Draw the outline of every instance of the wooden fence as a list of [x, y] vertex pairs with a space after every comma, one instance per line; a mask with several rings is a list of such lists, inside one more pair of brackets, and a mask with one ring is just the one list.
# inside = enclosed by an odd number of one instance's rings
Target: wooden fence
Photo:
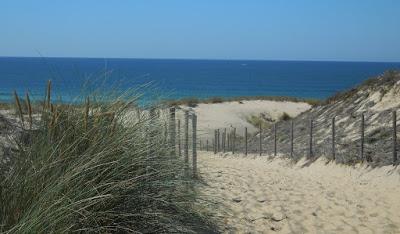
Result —
[[[198, 142], [197, 137], [197, 115], [193, 112], [187, 111], [189, 110], [184, 110], [183, 119], [183, 129], [181, 128], [181, 119], [176, 119], [176, 108], [172, 107], [169, 110], [169, 117], [168, 124], [166, 124], [165, 128], [168, 128], [168, 134], [165, 134], [165, 142], [168, 142], [170, 150], [170, 154], [179, 157], [183, 155], [183, 159], [185, 166], [185, 172], [188, 176], [190, 169], [192, 172], [192, 176], [197, 178], [197, 146]], [[191, 149], [191, 159], [190, 161], [189, 149]], [[193, 146], [190, 148], [190, 140]], [[206, 149], [208, 150], [208, 140]], [[183, 130], [183, 136], [182, 137], [181, 131]], [[189, 130], [191, 130], [191, 135]], [[189, 163], [191, 160], [191, 165]]]
[[[225, 152], [225, 148], [221, 149], [218, 142], [227, 142], [229, 151], [233, 154], [241, 152], [246, 156], [249, 152], [249, 145], [251, 142], [254, 150], [254, 143], [258, 141], [258, 149], [255, 150], [260, 155], [272, 155], [276, 156], [280, 153], [293, 158], [295, 151], [295, 124], [292, 119], [291, 121], [285, 121], [286, 127], [291, 128], [287, 131], [283, 132], [278, 132], [279, 125], [283, 125], [284, 121], [273, 124], [271, 129], [263, 129], [261, 124], [258, 130], [252, 137], [248, 133], [248, 129], [244, 127], [244, 134], [240, 136], [236, 134], [236, 127], [231, 127], [226, 133], [226, 129], [223, 130], [224, 134], [220, 135], [220, 129], [215, 129], [214, 139], [212, 139], [214, 151], [214, 155], [220, 152]], [[314, 118], [310, 118], [307, 125], [308, 131], [308, 135], [303, 131], [301, 136], [298, 137], [306, 150], [304, 152], [306, 157], [310, 159], [317, 156], [316, 150], [319, 157], [322, 151], [324, 155], [329, 154], [331, 159], [336, 160], [339, 146], [342, 150], [345, 147], [352, 148], [356, 147], [358, 150], [357, 157], [359, 161], [372, 161], [371, 156], [367, 156], [365, 151], [366, 143], [366, 132], [368, 127], [374, 127], [371, 125], [366, 125], [365, 114], [361, 113], [359, 116], [359, 139], [355, 140], [351, 143], [344, 144], [339, 142], [343, 137], [338, 138], [337, 129], [336, 116], [329, 120], [330, 124], [321, 125], [321, 123], [317, 124]], [[374, 139], [378, 141], [391, 138], [391, 163], [396, 165], [399, 163], [398, 156], [397, 121], [397, 111], [391, 111], [392, 119], [389, 124], [391, 124], [391, 137], [386, 136], [387, 131], [383, 133], [382, 139]], [[327, 129], [331, 134], [326, 134], [322, 137], [324, 142], [330, 142], [330, 149], [326, 149], [326, 145], [323, 150], [318, 150], [315, 138], [315, 131], [316, 127]], [[278, 137], [289, 132], [289, 140], [285, 142], [287, 146], [279, 148], [278, 143]], [[377, 151], [379, 147], [384, 147], [379, 145], [374, 149], [369, 149]], [[376, 160], [381, 160], [378, 155]], [[266, 153], [267, 149], [272, 153]], [[207, 149], [201, 148], [201, 150], [209, 150]], [[283, 152], [281, 148], [286, 148]], [[237, 141], [240, 137], [241, 141]], [[346, 152], [354, 152], [349, 150]], [[357, 117], [352, 117], [356, 119]]]
[[[168, 134], [165, 134], [166, 140], [171, 147], [171, 154], [178, 156], [183, 158], [185, 165], [185, 171], [195, 177], [197, 177], [197, 147], [200, 146], [200, 150], [208, 151], [212, 151], [216, 154], [229, 152], [233, 154], [242, 153], [245, 155], [256, 152], [259, 156], [267, 155], [272, 156], [283, 155], [293, 158], [296, 153], [296, 147], [303, 145], [303, 155], [310, 159], [316, 156], [321, 156], [321, 151], [325, 154], [330, 154], [330, 158], [334, 160], [338, 159], [338, 150], [339, 146], [356, 147], [355, 152], [359, 161], [370, 161], [366, 154], [365, 150], [367, 137], [366, 132], [371, 125], [367, 125], [364, 113], [360, 114], [359, 119], [359, 140], [357, 144], [343, 144], [339, 142], [343, 136], [338, 136], [338, 128], [337, 118], [333, 117], [329, 120], [329, 124], [322, 125], [314, 118], [310, 118], [307, 124], [304, 123], [300, 129], [304, 129], [295, 139], [296, 129], [296, 124], [294, 120], [277, 122], [273, 124], [271, 128], [267, 128], [263, 129], [262, 125], [258, 126], [258, 130], [254, 135], [249, 134], [247, 127], [244, 127], [242, 136], [237, 133], [237, 127], [214, 129], [213, 139], [198, 139], [197, 120], [197, 116], [193, 111], [184, 110], [183, 119], [176, 119], [176, 108], [170, 108], [169, 113], [168, 130]], [[391, 135], [391, 162], [396, 165], [399, 163], [398, 156], [397, 121], [397, 112], [392, 110], [390, 127]], [[330, 149], [318, 150], [321, 144], [315, 144], [316, 129], [326, 128], [330, 133], [323, 135], [324, 143], [328, 143]], [[282, 141], [282, 135], [288, 135], [287, 141]], [[300, 143], [296, 145], [296, 140], [300, 139]], [[250, 143], [253, 146], [251, 151]], [[150, 110], [150, 114], [154, 113]]]

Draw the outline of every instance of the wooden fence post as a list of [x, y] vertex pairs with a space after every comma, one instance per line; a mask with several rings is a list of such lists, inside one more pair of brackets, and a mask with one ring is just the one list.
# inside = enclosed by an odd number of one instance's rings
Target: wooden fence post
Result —
[[233, 130], [231, 130], [230, 137], [230, 151], [233, 151], [233, 143], [234, 145], [233, 138]]
[[361, 161], [364, 161], [364, 129], [365, 131], [364, 126], [365, 119], [364, 114], [364, 113], [362, 113], [361, 116], [361, 121], [360, 132], [361, 136], [360, 149], [360, 157]]
[[192, 157], [193, 177], [196, 178], [197, 176], [197, 117], [195, 113], [193, 113], [192, 116], [192, 132], [193, 130], [192, 141], [193, 145], [192, 150]]
[[226, 134], [226, 148], [228, 152], [230, 149], [230, 139], [231, 135], [228, 131]]
[[333, 160], [336, 160], [336, 156], [335, 141], [335, 117], [333, 117], [332, 120], [332, 125], [331, 123], [332, 127], [331, 125], [332, 129], [332, 154]]
[[221, 139], [220, 140], [220, 151], [223, 152], [224, 137], [224, 134], [222, 130], [220, 132]]
[[229, 133], [228, 130], [225, 134], [225, 147], [224, 145], [225, 149], [225, 152], [228, 152], [229, 150]]
[[309, 127], [310, 127], [310, 131], [309, 135], [310, 133], [309, 140], [309, 158], [313, 157], [313, 120], [311, 117]]
[[219, 131], [217, 128], [216, 133], [216, 151], [218, 154], [219, 150]]
[[236, 138], [236, 128], [233, 129], [233, 133], [232, 148], [232, 153], [235, 154], [235, 150]]
[[189, 159], [189, 132], [188, 134], [189, 128], [189, 112], [186, 110], [184, 113], [185, 122], [184, 125], [184, 161], [186, 166], [188, 167]]
[[212, 141], [213, 151], [215, 155], [216, 153], [216, 148], [215, 137], [215, 133], [214, 135], [214, 139]]
[[225, 127], [224, 132], [222, 135], [222, 146], [225, 154], [226, 148], [226, 129]]
[[163, 142], [167, 147], [169, 144], [168, 139], [168, 135], [169, 131], [168, 130], [168, 124], [165, 120], [164, 125], [164, 137]]
[[248, 135], [247, 131], [247, 127], [245, 127], [245, 154], [247, 157], [248, 151], [248, 138], [247, 140]]
[[225, 139], [226, 133], [226, 129], [225, 127], [224, 132], [222, 132], [222, 152], [226, 153], [225, 152]]
[[214, 130], [214, 137], [213, 146], [214, 154], [218, 153], [217, 152], [217, 132], [218, 131]]
[[175, 121], [176, 123], [175, 116], [175, 108], [173, 107], [169, 109], [170, 115], [169, 131], [170, 137], [169, 135], [170, 139], [168, 140], [170, 140], [171, 154], [172, 156], [176, 155], [176, 128]]
[[274, 156], [278, 155], [277, 154], [277, 125], [278, 124], [274, 123]]
[[224, 132], [222, 132], [221, 135], [221, 151], [224, 152], [225, 152], [224, 149]]
[[397, 163], [398, 158], [397, 157], [397, 114], [395, 109], [393, 112], [393, 164], [396, 165]]
[[180, 119], [178, 119], [178, 155], [180, 159], [182, 156], [181, 141], [181, 128]]
[[259, 154], [261, 157], [262, 153], [262, 126], [260, 122], [259, 129]]
[[223, 150], [223, 132], [221, 129], [219, 135], [220, 133], [220, 152], [224, 151]]
[[294, 147], [293, 142], [294, 144], [294, 125], [293, 120], [291, 120], [291, 124], [290, 139], [290, 151], [291, 149], [290, 154], [291, 158], [293, 158]]
[[220, 129], [217, 129], [217, 152], [220, 152], [221, 147], [220, 146]]
[[227, 152], [226, 151], [226, 128], [224, 128], [223, 137], [223, 142], [222, 140], [223, 146], [223, 153]]

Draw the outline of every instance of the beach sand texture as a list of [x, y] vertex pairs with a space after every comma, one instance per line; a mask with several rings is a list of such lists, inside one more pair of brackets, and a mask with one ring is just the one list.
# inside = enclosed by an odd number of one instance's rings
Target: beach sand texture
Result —
[[[243, 134], [244, 127], [248, 128], [249, 133], [257, 131], [257, 129], [247, 121], [247, 118], [253, 115], [258, 115], [262, 113], [266, 114], [274, 120], [279, 119], [285, 111], [290, 117], [294, 117], [305, 111], [309, 110], [312, 106], [307, 103], [301, 102], [287, 102], [263, 100], [250, 100], [248, 101], [235, 101], [210, 104], [200, 104], [194, 108], [191, 108], [196, 112], [198, 119], [198, 134], [202, 137], [206, 138], [213, 135], [215, 129], [220, 129], [232, 127], [238, 127], [237, 132], [239, 134]], [[180, 112], [177, 116], [183, 118]], [[183, 109], [187, 109], [185, 106]]]
[[374, 169], [361, 165], [352, 167], [329, 162], [324, 159], [319, 159], [311, 164], [303, 160], [295, 164], [289, 160], [280, 158], [270, 159], [266, 156], [259, 157], [251, 156], [214, 155], [210, 152], [200, 151], [198, 159], [200, 175], [203, 182], [199, 186], [201, 197], [198, 202], [209, 206], [208, 210], [217, 221], [223, 233], [364, 233], [400, 233], [400, 178], [399, 169], [390, 166]]

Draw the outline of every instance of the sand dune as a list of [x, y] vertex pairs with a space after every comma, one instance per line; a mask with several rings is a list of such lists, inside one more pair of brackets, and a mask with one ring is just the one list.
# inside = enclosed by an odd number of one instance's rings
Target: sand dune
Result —
[[220, 155], [216, 156], [207, 152], [199, 152], [199, 159], [200, 174], [204, 182], [199, 188], [200, 192], [205, 200], [200, 199], [198, 203], [211, 205], [209, 209], [224, 233], [370, 233], [400, 233], [400, 171], [390, 166], [373, 169], [360, 165], [353, 167], [328, 163], [324, 160], [320, 159], [308, 165], [304, 160], [296, 164], [286, 159], [270, 159], [263, 157]]
[[[239, 127], [236, 132], [239, 134], [243, 134], [244, 127], [248, 127], [248, 131], [251, 132], [257, 131], [246, 119], [253, 115], [258, 115], [261, 113], [267, 114], [272, 119], [277, 119], [285, 112], [293, 117], [311, 108], [312, 107], [308, 103], [300, 102], [278, 101], [258, 100], [239, 101], [235, 101], [211, 104], [200, 104], [194, 108], [190, 108], [195, 111], [198, 117], [198, 130], [201, 137], [212, 136], [215, 129], [222, 128], [229, 128], [230, 126]], [[177, 115], [182, 118], [180, 113]], [[187, 107], [182, 107], [183, 109], [187, 109]]]

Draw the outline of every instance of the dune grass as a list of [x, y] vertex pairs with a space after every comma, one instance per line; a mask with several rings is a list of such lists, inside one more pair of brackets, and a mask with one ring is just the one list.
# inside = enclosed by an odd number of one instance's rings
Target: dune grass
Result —
[[261, 126], [262, 129], [265, 129], [271, 127], [273, 123], [273, 121], [269, 121], [264, 118], [260, 115], [251, 115], [246, 118], [246, 121], [252, 125], [256, 128], [258, 129]]
[[323, 100], [311, 99], [306, 99], [293, 97], [283, 96], [250, 96], [226, 97], [221, 97], [215, 96], [217, 97], [213, 97], [202, 99], [197, 98], [193, 97], [184, 98], [176, 100], [169, 100], [165, 101], [166, 104], [171, 106], [184, 105], [191, 107], [195, 107], [199, 104], [211, 104], [238, 101], [236, 102], [255, 100], [262, 100], [288, 102], [304, 102], [309, 104], [313, 106], [317, 106], [321, 104]]
[[[193, 203], [196, 194], [192, 188], [194, 181], [183, 174], [184, 166], [181, 159], [170, 154], [170, 149], [162, 133], [164, 120], [156, 115], [149, 116], [146, 110], [140, 112], [132, 111], [132, 105], [138, 98], [135, 94], [112, 98], [107, 97], [107, 102], [98, 97], [88, 97], [81, 107], [74, 105], [58, 105], [50, 102], [50, 87], [48, 87], [48, 94], [40, 109], [40, 118], [35, 121], [31, 130], [26, 123], [14, 141], [18, 149], [13, 151], [8, 160], [2, 160], [0, 164], [0, 232], [11, 233], [68, 233], [72, 232], [107, 233], [167, 233], [214, 232], [211, 226], [204, 216], [193, 209]], [[19, 101], [16, 108], [21, 110], [23, 102]]]
[[280, 121], [288, 121], [292, 119], [292, 118], [288, 113], [284, 112], [283, 112], [278, 119], [275, 120], [268, 116], [262, 113], [257, 115], [251, 115], [246, 118], [246, 121], [258, 129], [260, 126], [261, 124], [261, 128], [266, 129], [271, 127], [275, 122]]
[[[400, 81], [400, 70], [387, 70], [381, 75], [377, 77], [373, 77], [368, 79], [357, 85], [347, 90], [341, 91], [336, 93], [328, 98], [324, 101], [321, 103], [324, 104], [324, 105], [334, 103], [344, 99], [352, 97], [352, 96], [357, 94], [360, 90], [369, 88], [369, 89], [373, 90], [375, 88], [379, 88], [381, 92], [383, 92], [387, 91], [387, 87], [393, 87], [396, 83]], [[383, 90], [382, 87], [386, 87]]]

